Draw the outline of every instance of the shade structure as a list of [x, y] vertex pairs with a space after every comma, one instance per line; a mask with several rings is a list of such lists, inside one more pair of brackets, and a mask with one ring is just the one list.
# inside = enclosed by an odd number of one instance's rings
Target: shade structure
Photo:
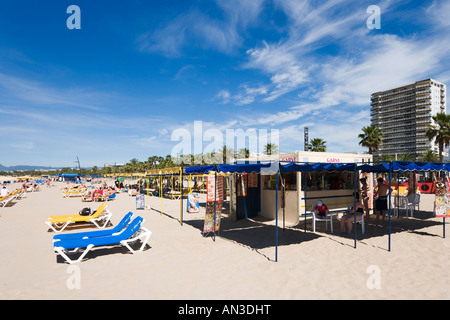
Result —
[[272, 170], [273, 164], [271, 163], [251, 163], [247, 164], [223, 164], [202, 166], [198, 166], [188, 167], [184, 168], [185, 174], [207, 174], [211, 172], [224, 173], [259, 173], [263, 172], [270, 173], [270, 172], [275, 173], [279, 167], [277, 166]]
[[[182, 174], [215, 174], [248, 173], [275, 174], [293, 172], [354, 172], [354, 191], [356, 194], [356, 189], [358, 172], [384, 173], [389, 174], [389, 191], [391, 188], [392, 172], [417, 172], [426, 171], [430, 172], [449, 171], [450, 164], [442, 163], [410, 162], [399, 161], [380, 163], [308, 163], [279, 161], [273, 161], [269, 163], [222, 164], [186, 167], [181, 170]], [[278, 233], [278, 179], [275, 179], [276, 184], [275, 207], [276, 216], [275, 217], [276, 226], [275, 247], [275, 261], [277, 261]], [[389, 251], [391, 251], [391, 224], [390, 220], [391, 216], [391, 194], [389, 194]], [[355, 229], [355, 249], [356, 247], [356, 227]], [[161, 171], [156, 175], [162, 175]]]
[[417, 162], [397, 162], [397, 161], [392, 163], [392, 170], [395, 172], [399, 172], [426, 171], [432, 171], [436, 172], [441, 171], [448, 171], [450, 166], [450, 164], [446, 163], [439, 163]]
[[184, 168], [184, 172], [187, 174], [206, 174], [214, 170], [215, 170], [215, 166], [211, 165], [209, 166], [202, 166], [188, 167]]
[[334, 163], [336, 164], [328, 163], [296, 163], [292, 162], [284, 165], [280, 165], [280, 172], [340, 172], [349, 171], [353, 172], [356, 164], [350, 164]]
[[278, 167], [275, 168], [275, 170], [271, 170], [271, 168], [272, 164], [270, 163], [257, 163], [253, 164], [225, 164], [219, 165], [217, 166], [217, 170], [218, 172], [227, 173], [261, 173], [262, 171], [268, 173], [272, 171], [274, 171], [271, 173], [275, 173], [277, 171]]
[[449, 171], [450, 169], [450, 163], [443, 163], [421, 162], [394, 161], [389, 163], [369, 164], [359, 165], [358, 170], [365, 172], [389, 173], [390, 167], [393, 172], [413, 172], [426, 171], [430, 172]]

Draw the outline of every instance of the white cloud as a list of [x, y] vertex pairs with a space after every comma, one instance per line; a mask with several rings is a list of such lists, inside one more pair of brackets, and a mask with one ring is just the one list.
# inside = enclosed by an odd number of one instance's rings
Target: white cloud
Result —
[[216, 4], [223, 12], [223, 19], [211, 18], [206, 14], [195, 8], [178, 15], [159, 29], [141, 34], [137, 37], [136, 41], [138, 49], [143, 52], [158, 53], [170, 57], [180, 57], [183, 53], [183, 49], [187, 46], [194, 46], [206, 49], [211, 49], [226, 53], [231, 53], [243, 44], [243, 38], [240, 33], [248, 27], [256, 22], [262, 10], [265, 0], [215, 0]]

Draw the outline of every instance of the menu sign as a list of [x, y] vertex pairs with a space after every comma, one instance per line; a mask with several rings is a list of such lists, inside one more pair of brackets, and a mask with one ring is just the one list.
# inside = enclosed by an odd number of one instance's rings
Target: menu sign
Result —
[[442, 182], [437, 182], [436, 184], [435, 201], [435, 213], [436, 217], [450, 217], [450, 187]]

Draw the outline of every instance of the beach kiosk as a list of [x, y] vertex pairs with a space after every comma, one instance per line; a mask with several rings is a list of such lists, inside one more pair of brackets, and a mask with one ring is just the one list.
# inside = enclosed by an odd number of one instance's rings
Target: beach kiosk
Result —
[[[278, 213], [278, 219], [291, 226], [299, 224], [302, 214], [310, 211], [313, 204], [320, 199], [327, 205], [330, 210], [346, 209], [348, 205], [353, 203], [354, 181], [353, 172], [284, 172], [278, 175], [278, 199], [276, 199], [276, 174], [262, 174], [256, 178], [248, 176], [253, 185], [257, 184], [259, 189], [258, 194], [251, 190], [249, 183], [245, 200], [251, 203], [256, 196], [260, 202], [258, 215], [273, 220], [276, 216], [275, 207], [277, 201]], [[260, 162], [279, 160], [281, 165], [294, 162], [301, 163], [322, 163], [327, 164], [372, 163], [372, 155], [353, 153], [337, 153], [296, 151], [292, 153], [286, 153], [275, 156], [265, 156], [258, 158]], [[239, 184], [239, 179], [233, 179], [232, 188], [237, 190], [231, 194], [236, 196], [231, 196], [230, 212], [231, 216], [235, 221], [241, 217], [238, 197], [242, 192], [242, 183]], [[372, 173], [360, 173], [358, 179], [366, 176], [369, 189], [373, 191], [373, 184]], [[374, 207], [369, 202], [369, 208]]]

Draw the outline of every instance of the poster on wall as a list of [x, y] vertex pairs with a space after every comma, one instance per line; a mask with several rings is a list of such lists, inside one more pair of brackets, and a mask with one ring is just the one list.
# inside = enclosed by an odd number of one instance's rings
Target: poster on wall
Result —
[[199, 195], [195, 193], [192, 193], [187, 195], [187, 212], [190, 213], [196, 213], [200, 212], [199, 203]]

